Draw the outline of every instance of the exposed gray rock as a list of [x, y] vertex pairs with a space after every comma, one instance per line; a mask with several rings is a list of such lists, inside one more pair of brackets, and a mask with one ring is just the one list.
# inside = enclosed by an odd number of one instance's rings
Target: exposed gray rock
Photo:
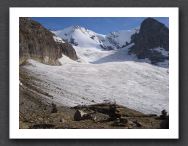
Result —
[[71, 44], [65, 43], [57, 43], [58, 46], [61, 50], [63, 54], [67, 56], [73, 60], [77, 60], [78, 58], [74, 49]]
[[169, 117], [167, 118], [162, 120], [160, 124], [160, 128], [163, 129], [169, 129]]
[[132, 122], [135, 123], [137, 127], [142, 127], [143, 126], [141, 122], [139, 122], [136, 120]]
[[120, 123], [127, 124], [128, 123], [128, 119], [124, 117], [121, 117], [120, 119]]
[[136, 55], [139, 59], [143, 59], [147, 58], [150, 59], [152, 64], [155, 64], [159, 62], [163, 62], [164, 60], [168, 60], [168, 56], [164, 56], [162, 53], [155, 50], [153, 49], [158, 47], [163, 48], [166, 50], [164, 51], [169, 51], [169, 29], [163, 24], [152, 18], [147, 18], [142, 22], [139, 33], [132, 35], [131, 39], [131, 43], [135, 43], [134, 44], [129, 50], [129, 53], [132, 54], [136, 54]]
[[59, 64], [60, 63], [56, 60], [61, 57], [63, 53], [72, 59], [74, 60], [78, 59], [75, 51], [72, 46], [66, 43], [59, 43], [55, 42], [53, 36], [55, 35], [47, 29], [45, 28], [39, 23], [30, 19], [31, 18], [26, 18], [20, 17], [19, 22], [19, 44], [20, 64], [22, 64], [26, 59], [31, 58], [39, 61], [43, 63], [55, 65]]
[[64, 118], [60, 118], [60, 122], [63, 123], [67, 122], [66, 121]]
[[75, 114], [74, 115], [74, 120], [77, 121], [89, 119], [92, 119], [92, 116], [89, 114], [88, 114], [85, 112], [81, 110], [76, 110]]
[[168, 114], [166, 110], [165, 109], [161, 111], [160, 119], [161, 117], [161, 119], [165, 119], [168, 118]]
[[126, 118], [123, 117], [115, 119], [113, 124], [111, 125], [116, 126], [128, 126], [128, 120]]
[[51, 113], [57, 113], [58, 110], [57, 109], [56, 104], [52, 103], [52, 108]]

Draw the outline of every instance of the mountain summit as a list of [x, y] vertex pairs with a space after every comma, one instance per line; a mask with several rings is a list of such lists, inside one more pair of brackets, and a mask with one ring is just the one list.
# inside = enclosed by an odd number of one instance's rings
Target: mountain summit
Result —
[[164, 62], [162, 61], [168, 60], [169, 42], [169, 29], [163, 24], [152, 18], [146, 18], [141, 24], [140, 31], [132, 36], [132, 38], [131, 42], [135, 45], [131, 47], [129, 53], [132, 54], [136, 54], [136, 55], [139, 59], [143, 59], [147, 58], [152, 61], [150, 62], [153, 64], [155, 64], [159, 62]]
[[[121, 30], [110, 33], [106, 35], [100, 34], [93, 31], [80, 26], [71, 26], [67, 28], [57, 31], [53, 31], [54, 34], [61, 38], [66, 42], [72, 44], [76, 51], [79, 56], [85, 60], [89, 62], [95, 62], [100, 59], [105, 58], [105, 62], [108, 62], [107, 58], [113, 61], [112, 57], [105, 57], [113, 53], [113, 52], [119, 55], [118, 51], [124, 54], [124, 59], [121, 53], [121, 60], [126, 60], [128, 56], [130, 61], [130, 55], [136, 56], [137, 59], [143, 59], [153, 64], [163, 66], [163, 65], [168, 66], [169, 50], [169, 29], [163, 24], [153, 18], [146, 18], [140, 25], [139, 29], [125, 30]], [[104, 54], [104, 51], [111, 51], [111, 53]], [[116, 58], [113, 54], [113, 58]]]
[[113, 50], [121, 48], [129, 44], [131, 39], [131, 35], [135, 33], [136, 32], [136, 28], [135, 30], [121, 30], [116, 32], [112, 32], [106, 35], [100, 34], [93, 31], [80, 26], [72, 26], [61, 30], [55, 31], [51, 31], [55, 34], [60, 37], [64, 40], [70, 43], [75, 46], [91, 48], [94, 48], [106, 50]]

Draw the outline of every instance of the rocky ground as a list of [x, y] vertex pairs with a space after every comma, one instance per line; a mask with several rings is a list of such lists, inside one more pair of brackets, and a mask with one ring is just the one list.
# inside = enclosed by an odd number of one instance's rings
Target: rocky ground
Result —
[[168, 128], [168, 116], [147, 115], [129, 108], [107, 101], [103, 103], [98, 104], [86, 105], [81, 105], [74, 107], [68, 107], [62, 106], [45, 99], [44, 97], [50, 95], [35, 87], [32, 81], [34, 80], [32, 76], [27, 76], [21, 68], [20, 71], [20, 81], [21, 79], [20, 92], [19, 110], [20, 129], [35, 129], [39, 128], [44, 129], [48, 128], [58, 129], [62, 129], [66, 128], [71, 129], [79, 128], [86, 129], [98, 129], [102, 128], [106, 129], [119, 128], [127, 128], [131, 129], [136, 128], [148, 128], [153, 129], [164, 128]]

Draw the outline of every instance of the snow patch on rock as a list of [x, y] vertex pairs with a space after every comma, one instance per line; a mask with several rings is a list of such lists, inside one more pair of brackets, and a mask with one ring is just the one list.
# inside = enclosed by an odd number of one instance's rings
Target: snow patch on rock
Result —
[[152, 50], [159, 52], [164, 56], [169, 56], [169, 52], [164, 49], [165, 48], [157, 47], [159, 48], [155, 48]]
[[61, 43], [65, 43], [62, 39], [62, 38], [55, 36], [53, 36], [54, 41], [57, 42]]

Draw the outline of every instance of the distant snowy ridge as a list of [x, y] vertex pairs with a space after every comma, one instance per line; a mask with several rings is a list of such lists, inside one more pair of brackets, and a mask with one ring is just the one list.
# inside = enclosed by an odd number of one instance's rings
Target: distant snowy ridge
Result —
[[132, 34], [133, 34], [138, 31], [137, 29], [133, 30], [123, 30], [115, 32], [112, 32], [106, 35], [96, 33], [83, 27], [77, 26], [71, 26], [62, 30], [52, 31], [56, 36], [55, 39], [57, 41], [61, 41], [60, 38], [66, 42], [68, 42], [73, 45], [74, 48], [78, 56], [80, 61], [85, 63], [94, 62], [100, 59], [112, 54], [116, 52], [115, 50], [122, 48], [129, 45], [130, 43]]
[[[160, 40], [153, 34], [147, 33], [144, 38], [140, 38], [143, 36], [139, 34], [140, 42], [140, 48], [137, 44], [135, 50], [135, 43], [139, 43], [135, 40], [140, 32], [140, 28], [136, 28], [132, 30], [122, 30], [114, 32], [112, 32], [106, 35], [100, 34], [86, 28], [78, 26], [71, 26], [69, 27], [61, 30], [53, 31], [53, 32], [58, 38], [62, 38], [62, 40], [71, 44], [75, 50], [77, 54], [80, 61], [80, 62], [91, 63], [102, 63], [110, 61], [111, 62], [119, 60], [120, 61], [132, 60], [133, 61], [143, 62], [143, 61], [148, 63], [158, 65], [158, 66], [168, 68], [169, 61], [168, 60], [169, 52], [168, 50], [161, 47], [157, 47], [153, 48], [148, 45], [147, 45], [149, 41], [152, 45], [152, 42], [149, 36], [147, 35], [154, 35], [156, 38], [153, 42], [157, 42]], [[143, 42], [142, 39], [147, 39]], [[145, 49], [145, 47], [148, 48], [149, 46], [149, 49]], [[143, 51], [138, 52], [140, 51], [139, 50], [145, 50]], [[137, 55], [140, 53], [142, 55]], [[162, 56], [161, 58], [159, 57]]]
[[113, 49], [116, 48], [118, 49], [123, 47], [126, 46], [131, 43], [131, 36], [139, 31], [137, 30], [139, 29], [135, 29], [131, 30], [122, 30], [114, 32], [110, 32], [112, 33], [106, 35], [105, 38], [104, 42], [104, 46], [112, 46]]
[[57, 31], [53, 31], [53, 33], [54, 33], [59, 37], [75, 46], [84, 47], [91, 47], [100, 48], [100, 40], [99, 40], [96, 38], [92, 36], [96, 36], [96, 33], [92, 31], [91, 31], [79, 26], [72, 26], [67, 28], [66, 28], [62, 30]]
[[106, 35], [100, 34], [93, 31], [87, 29], [83, 27], [77, 26], [72, 26], [61, 30], [55, 31], [51, 31], [59, 37], [75, 46], [83, 47], [87, 48], [94, 47], [98, 49], [103, 49], [110, 50], [120, 48], [127, 45], [129, 42], [130, 44], [132, 34], [139, 30], [136, 29], [132, 30], [123, 30], [115, 32], [112, 32]]

